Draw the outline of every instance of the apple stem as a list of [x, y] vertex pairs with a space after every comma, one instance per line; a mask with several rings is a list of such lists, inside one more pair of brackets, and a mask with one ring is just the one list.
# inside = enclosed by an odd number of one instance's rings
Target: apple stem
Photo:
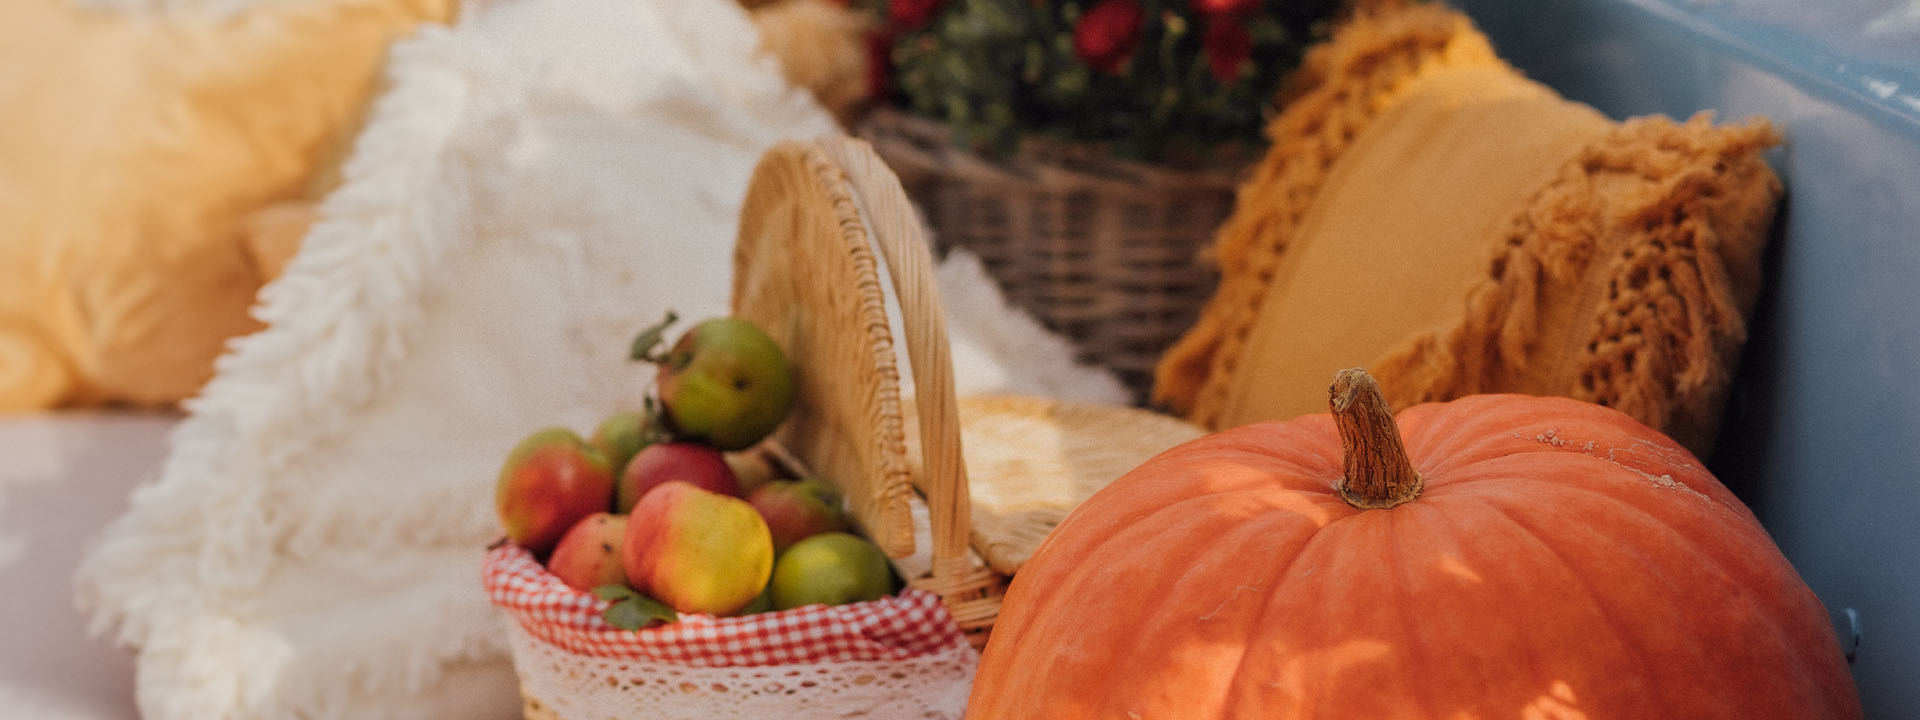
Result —
[[1343, 446], [1343, 475], [1335, 485], [1342, 496], [1353, 507], [1365, 509], [1385, 509], [1410, 501], [1422, 492], [1423, 475], [1413, 467], [1408, 457], [1390, 407], [1383, 395], [1376, 380], [1362, 369], [1353, 368], [1338, 372], [1330, 389], [1330, 406]]

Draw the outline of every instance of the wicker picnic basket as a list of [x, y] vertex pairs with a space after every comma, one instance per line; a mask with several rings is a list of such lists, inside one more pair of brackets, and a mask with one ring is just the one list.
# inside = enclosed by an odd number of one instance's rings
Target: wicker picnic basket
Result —
[[[1063, 516], [1093, 491], [1153, 454], [1201, 434], [1197, 426], [1141, 409], [1019, 397], [956, 398], [942, 311], [932, 279], [932, 256], [899, 181], [867, 144], [849, 137], [772, 147], [756, 168], [742, 207], [731, 302], [734, 313], [760, 325], [788, 352], [798, 379], [797, 406], [764, 447], [773, 456], [838, 485], [860, 530], [891, 557], [909, 587], [900, 596], [823, 610], [805, 608], [740, 618], [698, 618], [690, 628], [656, 627], [633, 635], [677, 638], [664, 643], [673, 653], [690, 637], [740, 656], [739, 644], [759, 641], [739, 628], [812, 629], [793, 614], [838, 613], [861, 634], [905, 639], [879, 656], [847, 661], [813, 647], [779, 647], [825, 661], [749, 663], [717, 668], [634, 661], [630, 653], [599, 651], [599, 643], [628, 646], [628, 640], [596, 631], [569, 647], [536, 637], [546, 611], [518, 611], [495, 589], [494, 558], [489, 557], [490, 593], [519, 620], [512, 642], [528, 719], [600, 717], [615, 703], [628, 702], [622, 717], [747, 717], [779, 711], [811, 717], [957, 717], [1008, 578]], [[564, 610], [590, 616], [585, 606]]]
[[878, 109], [864, 119], [858, 131], [898, 174], [909, 195], [922, 207], [938, 253], [959, 247], [977, 255], [1011, 301], [1074, 343], [1082, 359], [1113, 370], [1143, 403], [1162, 352], [1191, 327], [1217, 285], [1219, 273], [1201, 254], [1232, 209], [1237, 178], [1233, 170], [1189, 171], [1119, 160], [1084, 147], [1038, 141], [1025, 141], [1013, 156], [993, 160], [955, 145], [945, 125], [890, 109]]

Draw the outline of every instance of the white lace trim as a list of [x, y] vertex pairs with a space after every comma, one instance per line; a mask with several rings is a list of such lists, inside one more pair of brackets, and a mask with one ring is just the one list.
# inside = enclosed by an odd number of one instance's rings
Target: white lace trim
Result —
[[659, 720], [709, 720], [779, 717], [832, 718], [855, 717], [899, 719], [917, 718], [957, 720], [963, 715], [979, 653], [963, 641], [943, 651], [909, 660], [712, 668], [684, 666], [633, 660], [597, 658], [571, 653], [535, 638], [511, 622], [511, 649], [527, 703], [528, 720], [644, 717]]

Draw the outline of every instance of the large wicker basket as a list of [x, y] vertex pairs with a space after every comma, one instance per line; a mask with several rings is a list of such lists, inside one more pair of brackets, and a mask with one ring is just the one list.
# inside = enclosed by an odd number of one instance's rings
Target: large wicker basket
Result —
[[1082, 359], [1113, 370], [1143, 403], [1151, 386], [1153, 370], [1164, 350], [1191, 327], [1218, 282], [1217, 270], [1201, 256], [1219, 225], [1231, 213], [1237, 177], [1230, 171], [1179, 171], [1095, 155], [1086, 148], [1031, 142], [1005, 160], [991, 160], [955, 146], [942, 124], [883, 108], [866, 117], [858, 131], [898, 174], [908, 193], [923, 210], [938, 252], [960, 247], [978, 256], [1011, 301], [1075, 343]]
[[[985, 643], [1008, 578], [1063, 516], [1097, 488], [1161, 450], [1200, 435], [1199, 428], [1170, 417], [1126, 406], [1077, 404], [1022, 396], [956, 398], [942, 311], [932, 278], [932, 257], [905, 193], [887, 166], [864, 142], [849, 138], [826, 138], [809, 143], [789, 142], [769, 149], [756, 169], [743, 204], [734, 260], [733, 312], [762, 326], [786, 350], [796, 369], [799, 396], [795, 408], [765, 447], [779, 459], [839, 486], [860, 529], [888, 554], [910, 586], [936, 594], [975, 647]], [[605, 671], [605, 660], [535, 643], [518, 633], [515, 664], [532, 659], [550, 676], [556, 666], [578, 667], [582, 673]], [[559, 718], [552, 701], [528, 683], [522, 668], [526, 718]], [[692, 703], [703, 690], [696, 688], [680, 699]], [[948, 659], [930, 658], [941, 673]], [[769, 672], [798, 672], [774, 665]]]
[[944, 315], [933, 279], [932, 254], [897, 175], [867, 142], [836, 137], [777, 146], [762, 160], [744, 202], [735, 258], [734, 311], [767, 329], [800, 367], [798, 407], [772, 439], [800, 463], [840, 484], [861, 527], [900, 565], [911, 584], [943, 596], [962, 627], [982, 643], [997, 613], [1000, 589], [1054, 523], [1101, 486], [1161, 450], [1201, 435], [1200, 428], [1164, 415], [1130, 407], [1063, 402], [1044, 398], [989, 396], [956, 399]]

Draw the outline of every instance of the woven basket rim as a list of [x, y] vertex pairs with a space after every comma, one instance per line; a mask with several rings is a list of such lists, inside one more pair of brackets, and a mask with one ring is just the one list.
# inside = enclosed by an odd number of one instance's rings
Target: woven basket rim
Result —
[[1118, 158], [1097, 143], [1079, 143], [1038, 136], [1024, 137], [1016, 151], [1005, 157], [995, 157], [969, 150], [954, 141], [952, 130], [943, 123], [890, 108], [878, 108], [868, 113], [859, 126], [859, 134], [876, 145], [885, 145], [890, 164], [900, 164], [904, 157], [922, 169], [937, 169], [981, 182], [1042, 186], [1051, 191], [1098, 190], [1159, 195], [1167, 191], [1233, 189], [1260, 155], [1250, 149], [1244, 157], [1218, 167], [1192, 168]]

